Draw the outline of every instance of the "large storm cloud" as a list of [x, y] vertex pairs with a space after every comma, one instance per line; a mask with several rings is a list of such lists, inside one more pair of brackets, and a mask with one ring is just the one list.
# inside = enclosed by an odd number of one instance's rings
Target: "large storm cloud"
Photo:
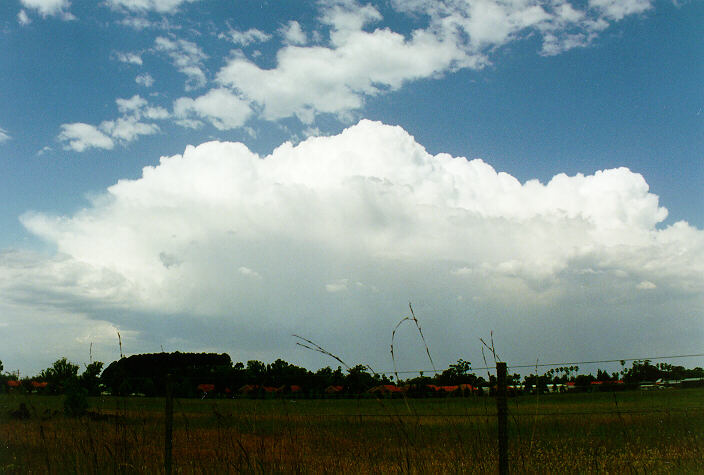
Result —
[[[182, 155], [162, 158], [158, 166], [145, 168], [140, 179], [119, 181], [78, 213], [62, 217], [29, 212], [21, 218], [27, 230], [49, 242], [55, 254], [5, 253], [0, 258], [0, 301], [25, 316], [43, 312], [79, 315], [81, 328], [98, 328], [95, 335], [68, 336], [77, 346], [121, 327], [134, 353], [168, 348], [228, 351], [237, 359], [284, 357], [311, 365], [330, 363], [297, 349], [290, 333], [303, 333], [354, 361], [365, 361], [388, 369], [390, 331], [413, 300], [438, 361], [448, 363], [459, 357], [477, 359], [479, 338], [493, 329], [503, 354], [512, 361], [533, 361], [537, 358], [579, 358], [597, 355], [621, 357], [628, 354], [694, 347], [701, 342], [704, 281], [704, 233], [684, 222], [661, 226], [667, 214], [641, 174], [621, 168], [574, 176], [557, 175], [547, 183], [520, 181], [479, 159], [430, 154], [401, 128], [365, 120], [335, 136], [311, 138], [297, 145], [285, 143], [263, 158], [240, 143], [211, 142], [187, 148]], [[411, 328], [400, 334], [398, 356], [407, 367], [427, 366]], [[18, 329], [26, 316], [9, 320]]]

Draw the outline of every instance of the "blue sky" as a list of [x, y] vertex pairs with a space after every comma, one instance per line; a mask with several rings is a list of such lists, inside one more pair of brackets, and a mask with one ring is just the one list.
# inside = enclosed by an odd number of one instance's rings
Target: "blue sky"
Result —
[[[493, 329], [526, 341], [511, 357], [534, 362], [541, 336], [572, 343], [573, 353], [554, 351], [551, 359], [636, 356], [654, 347], [666, 353], [701, 349], [702, 329], [704, 183], [704, 3], [691, 1], [595, 0], [578, 2], [523, 0], [390, 1], [371, 3], [329, 0], [313, 2], [138, 0], [75, 1], [59, 0], [11, 0], [0, 4], [0, 274], [0, 302], [5, 366], [37, 371], [64, 354], [79, 361], [91, 341], [102, 342], [104, 359], [114, 358], [113, 333], [120, 328], [134, 352], [167, 349], [228, 351], [237, 359], [238, 344], [222, 337], [223, 331], [248, 335], [239, 357], [286, 358], [314, 366], [326, 363], [293, 348], [289, 333], [304, 333], [345, 351], [351, 358], [386, 367], [387, 334], [410, 300], [417, 301], [444, 362], [467, 356], [459, 338], [444, 346], [443, 328], [478, 337]], [[44, 360], [18, 347], [30, 341], [48, 348]], [[356, 338], [347, 340], [343, 322], [355, 322]], [[424, 363], [409, 350], [408, 367]], [[603, 342], [598, 329], [608, 329], [614, 338]], [[377, 185], [358, 188], [359, 177]], [[553, 332], [536, 332], [549, 321]]]

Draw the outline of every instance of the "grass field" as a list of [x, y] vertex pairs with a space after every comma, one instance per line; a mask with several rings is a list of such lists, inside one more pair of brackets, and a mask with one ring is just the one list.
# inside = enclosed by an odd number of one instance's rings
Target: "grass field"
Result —
[[[174, 408], [173, 465], [174, 473], [294, 473], [488, 473], [497, 471], [495, 400], [489, 397], [432, 399], [248, 400], [175, 400]], [[704, 473], [704, 388], [684, 390], [527, 396], [509, 399], [510, 465], [513, 472], [552, 473]], [[94, 416], [75, 419], [62, 416], [62, 397], [7, 395], [0, 396], [0, 473], [163, 473], [164, 461], [164, 399], [153, 398], [103, 398], [90, 400]], [[32, 416], [22, 420], [9, 416], [24, 401]]]

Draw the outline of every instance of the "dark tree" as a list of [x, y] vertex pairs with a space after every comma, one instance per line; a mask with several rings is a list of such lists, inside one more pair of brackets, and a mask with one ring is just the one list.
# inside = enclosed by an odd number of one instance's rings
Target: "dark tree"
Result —
[[45, 369], [40, 373], [39, 378], [47, 382], [49, 386], [48, 391], [51, 393], [56, 394], [63, 393], [68, 385], [76, 380], [78, 374], [79, 366], [68, 361], [67, 358], [64, 357], [53, 363], [52, 367]]
[[114, 394], [153, 393], [156, 386], [156, 395], [165, 395], [166, 376], [171, 375], [176, 396], [193, 396], [197, 394], [196, 387], [202, 383], [212, 383], [216, 376], [224, 371], [228, 371], [232, 368], [231, 358], [226, 354], [202, 353], [184, 353], [176, 352], [172, 353], [144, 354], [127, 357], [111, 363], [103, 372], [99, 381]]
[[467, 384], [476, 385], [478, 380], [477, 376], [471, 373], [471, 363], [462, 359], [458, 359], [457, 363], [449, 365], [448, 369], [444, 371], [436, 377], [437, 384], [444, 385], [450, 385]]
[[90, 396], [96, 396], [100, 394], [99, 384], [100, 380], [99, 377], [102, 370], [103, 364], [102, 362], [93, 362], [86, 366], [86, 368], [79, 378], [81, 387], [85, 389]]
[[344, 385], [348, 393], [356, 394], [360, 394], [377, 385], [382, 384], [382, 379], [377, 375], [373, 375], [368, 372], [368, 367], [360, 364], [349, 369], [344, 381]]
[[251, 360], [247, 362], [246, 371], [247, 379], [248, 383], [253, 384], [264, 384], [266, 379], [267, 374], [267, 369], [265, 364], [259, 361], [255, 360]]

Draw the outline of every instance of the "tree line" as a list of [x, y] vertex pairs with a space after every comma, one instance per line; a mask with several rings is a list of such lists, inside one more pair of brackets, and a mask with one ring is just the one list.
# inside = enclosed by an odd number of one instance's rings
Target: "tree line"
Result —
[[[103, 394], [124, 395], [164, 396], [168, 385], [177, 397], [197, 397], [208, 391], [211, 395], [233, 396], [246, 390], [249, 395], [263, 394], [272, 388], [282, 393], [296, 392], [312, 397], [335, 393], [351, 395], [365, 393], [375, 387], [410, 387], [410, 394], [428, 394], [428, 388], [490, 388], [496, 384], [495, 377], [487, 374], [487, 378], [474, 373], [470, 362], [460, 359], [443, 371], [431, 376], [424, 375], [403, 379], [376, 373], [367, 366], [361, 364], [345, 369], [327, 367], [312, 371], [280, 359], [268, 364], [255, 360], [234, 363], [226, 353], [163, 353], [143, 354], [124, 357], [105, 366], [102, 362], [91, 362], [81, 371], [80, 366], [62, 358], [36, 376], [20, 378], [4, 372], [0, 361], [0, 391], [18, 391], [46, 394], [72, 394], [78, 399]], [[518, 374], [510, 374], [508, 384], [523, 390], [546, 391], [550, 385], [570, 385], [586, 389], [593, 383], [621, 383], [623, 387], [633, 387], [645, 381], [678, 380], [689, 378], [704, 378], [704, 370], [699, 367], [692, 369], [665, 363], [653, 364], [650, 360], [633, 361], [630, 369], [622, 362], [622, 371], [612, 373], [599, 369], [596, 374], [579, 374], [579, 366], [556, 367], [541, 374], [530, 374], [522, 377]]]

